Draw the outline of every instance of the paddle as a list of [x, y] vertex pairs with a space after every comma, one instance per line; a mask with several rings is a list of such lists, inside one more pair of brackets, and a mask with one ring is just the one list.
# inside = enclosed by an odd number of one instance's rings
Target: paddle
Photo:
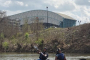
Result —
[[[40, 49], [36, 46], [38, 45], [34, 45], [34, 47], [37, 51], [43, 55], [45, 55], [40, 51], [42, 50], [38, 50]], [[45, 59], [48, 60], [50, 59]], [[39, 60], [40, 60], [40, 59], [39, 58]]]
[[37, 50], [39, 50], [37, 46], [38, 45], [34, 45], [34, 48]]

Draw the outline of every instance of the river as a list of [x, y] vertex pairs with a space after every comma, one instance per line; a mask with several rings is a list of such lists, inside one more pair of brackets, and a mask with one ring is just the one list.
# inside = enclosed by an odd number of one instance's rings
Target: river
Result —
[[[40, 54], [36, 54], [24, 53], [1, 53], [0, 56], [0, 60], [37, 60], [39, 55]], [[66, 53], [65, 56], [66, 54], [66, 59], [69, 60], [79, 60], [83, 58], [88, 59], [86, 60], [90, 60], [90, 54], [77, 54], [73, 53], [75, 54], [69, 53], [71, 54]], [[55, 58], [55, 54], [49, 54], [49, 58], [47, 59], [51, 60], [54, 60]]]

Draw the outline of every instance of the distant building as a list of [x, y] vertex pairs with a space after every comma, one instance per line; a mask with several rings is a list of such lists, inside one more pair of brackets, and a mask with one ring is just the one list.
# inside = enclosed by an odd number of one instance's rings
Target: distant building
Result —
[[[13, 20], [13, 19], [17, 19], [20, 20], [19, 23], [21, 26], [25, 24], [25, 20], [27, 20], [28, 25], [29, 24], [33, 23], [37, 16], [39, 20], [41, 22], [42, 22], [45, 27], [47, 27], [48, 24], [48, 27], [54, 26], [57, 27], [65, 28], [75, 26], [76, 24], [76, 20], [71, 17], [60, 13], [56, 13], [54, 12], [48, 11], [48, 15], [46, 10], [32, 10], [30, 11], [29, 11], [17, 14], [9, 16], [9, 18]], [[47, 19], [48, 19], [48, 20], [47, 21]]]

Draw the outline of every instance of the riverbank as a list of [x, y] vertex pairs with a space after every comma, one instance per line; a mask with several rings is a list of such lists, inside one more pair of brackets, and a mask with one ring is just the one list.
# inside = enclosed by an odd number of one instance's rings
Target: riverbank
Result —
[[50, 28], [38, 31], [37, 33], [28, 33], [30, 32], [22, 33], [20, 32], [15, 35], [12, 35], [12, 36], [8, 38], [7, 36], [6, 38], [4, 34], [1, 34], [0, 39], [1, 40], [0, 49], [1, 52], [31, 52], [36, 53], [36, 48], [35, 50], [34, 45], [37, 45], [40, 50], [44, 49], [43, 48], [43, 47], [47, 47], [48, 51], [48, 52], [52, 53], [56, 53], [57, 46], [58, 47], [60, 47], [61, 48], [63, 52], [68, 53], [90, 53], [90, 24], [84, 24], [79, 26], [68, 28]]

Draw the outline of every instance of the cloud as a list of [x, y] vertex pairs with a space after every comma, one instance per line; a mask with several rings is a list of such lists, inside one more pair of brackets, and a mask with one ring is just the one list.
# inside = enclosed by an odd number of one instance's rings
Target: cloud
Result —
[[[6, 9], [14, 11], [13, 10], [17, 10], [18, 9], [18, 10], [25, 10], [26, 9], [26, 10], [31, 10], [31, 9], [46, 9], [46, 6], [48, 6], [50, 11], [51, 10], [51, 11], [69, 11], [70, 10], [70, 11], [75, 9], [75, 5], [72, 0], [68, 0], [68, 1], [67, 0], [29, 0], [28, 2], [27, 0], [11, 0], [12, 1], [12, 5], [9, 8]], [[18, 1], [18, 4], [14, 2]], [[28, 7], [27, 9], [26, 7]], [[14, 8], [14, 7], [16, 7]], [[15, 8], [17, 8], [15, 9]], [[4, 0], [5, 1], [5, 0]], [[24, 6], [23, 5], [24, 5]], [[23, 6], [23, 7], [22, 6]], [[4, 9], [5, 9], [5, 8]], [[24, 9], [23, 9], [24, 8]]]
[[75, 3], [79, 5], [81, 5], [90, 6], [90, 0], [75, 0]]
[[65, 3], [61, 5], [60, 5], [59, 9], [63, 11], [73, 11], [75, 9], [75, 5], [70, 2], [66, 2], [68, 3]]
[[82, 11], [84, 15], [90, 17], [90, 8], [85, 7], [81, 8], [84, 9]]
[[67, 1], [65, 0], [45, 0], [44, 3], [50, 5], [50, 7], [58, 11], [70, 11], [75, 9], [75, 5], [72, 0]]
[[90, 20], [90, 0], [0, 0], [0, 9], [2, 10], [6, 10], [8, 15], [11, 15], [23, 12], [31, 10], [37, 10], [41, 9], [42, 10], [46, 10], [46, 6], [48, 6], [48, 10], [51, 11], [56, 12], [60, 12], [70, 16], [77, 20], [81, 20], [82, 22], [80, 23], [85, 23], [85, 21], [89, 22]]
[[79, 25], [79, 22], [78, 21], [81, 21], [81, 24], [88, 23], [90, 23], [90, 8], [85, 6], [80, 6], [76, 5], [75, 7], [77, 7], [75, 10], [71, 11], [65, 11], [59, 12], [65, 14], [72, 17], [77, 20], [77, 22], [76, 24]]
[[16, 4], [24, 7], [28, 7], [28, 4], [26, 4], [21, 1], [16, 1]]
[[20, 10], [14, 11], [6, 10], [7, 16], [14, 15], [15, 14], [25, 12]]
[[17, 1], [15, 2], [21, 6], [24, 6], [24, 3], [20, 1]]
[[24, 11], [38, 9], [42, 9], [46, 7], [43, 7], [47, 5], [45, 4], [44, 4], [42, 0], [35, 0], [37, 1], [34, 0], [30, 0], [32, 1], [28, 0], [29, 1], [23, 0], [8, 0], [9, 1], [11, 1], [11, 4], [6, 5], [9, 7], [2, 6], [3, 4], [2, 3], [6, 2], [7, 0], [1, 0], [0, 1], [0, 8], [3, 10], [9, 10], [13, 11], [20, 10], [24, 10]]
[[25, 4], [26, 7], [28, 7], [28, 4]]
[[[53, 10], [62, 11], [66, 11], [70, 10], [70, 11], [75, 9], [75, 7], [71, 0], [70, 1], [60, 0], [62, 1], [58, 0], [43, 0], [45, 1], [39, 0], [32, 0], [28, 1], [24, 0], [9, 0], [13, 3], [12, 4], [8, 6], [7, 4], [8, 8], [4, 7], [1, 8], [11, 10], [13, 11], [18, 9], [19, 10], [28, 10], [41, 9], [46, 9], [46, 6], [50, 7], [49, 8], [49, 10]], [[6, 2], [5, 0], [3, 1]]]
[[0, 5], [4, 7], [9, 7], [12, 3], [12, 1], [10, 0], [3, 2], [5, 1], [0, 0]]

